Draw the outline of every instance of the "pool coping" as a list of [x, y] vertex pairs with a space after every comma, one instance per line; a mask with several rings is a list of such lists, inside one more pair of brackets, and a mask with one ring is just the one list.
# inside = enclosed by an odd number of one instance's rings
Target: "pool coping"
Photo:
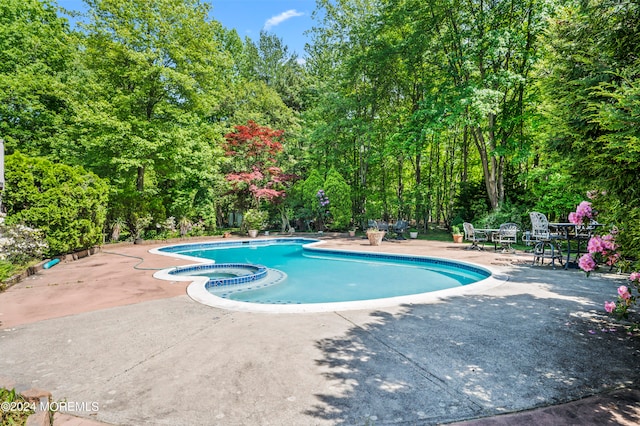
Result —
[[457, 287], [429, 292], [385, 298], [343, 302], [300, 304], [269, 304], [255, 303], [231, 300], [217, 296], [208, 291], [206, 287], [209, 278], [202, 276], [188, 276], [174, 275], [169, 272], [181, 267], [168, 268], [156, 272], [153, 276], [158, 279], [173, 281], [191, 281], [187, 288], [187, 293], [193, 300], [205, 305], [217, 308], [235, 311], [261, 313], [313, 313], [386, 308], [401, 305], [436, 303], [446, 298], [471, 294], [498, 286], [508, 281], [508, 276], [500, 273], [497, 269], [468, 262], [432, 256], [410, 255], [385, 252], [371, 252], [320, 247], [325, 241], [308, 238], [273, 237], [266, 239], [240, 239], [227, 243], [216, 241], [207, 241], [185, 244], [174, 244], [151, 249], [150, 253], [198, 262], [193, 265], [186, 265], [182, 267], [216, 263], [208, 260], [195, 257], [162, 251], [168, 247], [183, 246], [193, 246], [213, 244], [218, 245], [232, 245], [265, 242], [276, 240], [289, 242], [302, 240], [309, 242], [302, 247], [315, 251], [341, 253], [355, 255], [364, 255], [368, 257], [407, 258], [433, 260], [439, 263], [454, 263], [489, 272], [490, 276], [477, 282]]

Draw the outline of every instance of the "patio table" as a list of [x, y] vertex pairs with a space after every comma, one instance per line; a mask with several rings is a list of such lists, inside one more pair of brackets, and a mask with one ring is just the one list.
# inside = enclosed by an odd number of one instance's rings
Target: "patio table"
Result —
[[[581, 245], [582, 241], [589, 241], [594, 231], [598, 226], [602, 226], [602, 224], [594, 224], [584, 227], [580, 227], [573, 223], [549, 223], [549, 227], [555, 228], [557, 232], [561, 235], [562, 239], [567, 241], [567, 254], [564, 269], [568, 269], [569, 267], [578, 268], [578, 262], [581, 252]], [[571, 241], [577, 241], [577, 251], [572, 262], [570, 258], [572, 253], [571, 250]]]
[[494, 239], [495, 233], [496, 235], [499, 230], [500, 229], [490, 228], [474, 228], [475, 232], [479, 232], [485, 234], [487, 238], [487, 242], [493, 242], [494, 244], [494, 252], [496, 249], [497, 245]]

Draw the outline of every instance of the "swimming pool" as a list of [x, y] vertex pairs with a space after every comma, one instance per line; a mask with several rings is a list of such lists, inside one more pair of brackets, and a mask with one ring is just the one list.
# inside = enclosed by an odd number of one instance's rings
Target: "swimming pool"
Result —
[[186, 271], [187, 276], [180, 278], [180, 268], [159, 272], [156, 277], [174, 280], [193, 279], [194, 283], [188, 287], [188, 295], [204, 303], [233, 309], [271, 311], [275, 305], [278, 312], [299, 312], [353, 309], [373, 304], [378, 306], [405, 302], [419, 294], [436, 293], [449, 289], [457, 289], [486, 280], [492, 275], [488, 269], [467, 263], [423, 256], [415, 256], [384, 253], [358, 252], [320, 248], [317, 240], [301, 238], [275, 238], [270, 239], [188, 244], [163, 247], [152, 252], [180, 257], [216, 265], [236, 264], [263, 265], [270, 271], [279, 272], [265, 280], [248, 282], [238, 286], [213, 286], [206, 272], [201, 272], [199, 277], [193, 277], [193, 273]]

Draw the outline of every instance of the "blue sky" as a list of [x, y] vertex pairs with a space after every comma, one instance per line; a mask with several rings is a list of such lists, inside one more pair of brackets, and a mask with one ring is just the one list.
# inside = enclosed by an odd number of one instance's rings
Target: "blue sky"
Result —
[[[212, 17], [228, 29], [235, 28], [241, 38], [248, 36], [257, 43], [260, 31], [264, 29], [277, 35], [288, 47], [290, 53], [296, 52], [301, 57], [305, 56], [304, 45], [311, 40], [303, 33], [312, 27], [313, 23], [311, 18], [311, 14], [315, 8], [315, 0], [202, 0], [212, 5]], [[57, 0], [58, 5], [69, 10], [84, 11], [86, 7], [82, 0]]]

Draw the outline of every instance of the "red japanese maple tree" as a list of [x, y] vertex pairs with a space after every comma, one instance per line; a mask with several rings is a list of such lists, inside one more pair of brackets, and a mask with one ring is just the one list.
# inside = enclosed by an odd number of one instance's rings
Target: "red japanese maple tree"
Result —
[[295, 175], [285, 174], [277, 164], [279, 155], [283, 150], [282, 140], [283, 130], [274, 130], [266, 126], [261, 126], [251, 120], [245, 125], [236, 125], [234, 131], [225, 135], [226, 141], [224, 145], [225, 155], [232, 158], [232, 171], [226, 174], [226, 179], [232, 184], [232, 192], [245, 201], [245, 205], [248, 198], [252, 198], [252, 207], [259, 207], [260, 201], [264, 200], [272, 202], [284, 197], [287, 183], [295, 179]]

